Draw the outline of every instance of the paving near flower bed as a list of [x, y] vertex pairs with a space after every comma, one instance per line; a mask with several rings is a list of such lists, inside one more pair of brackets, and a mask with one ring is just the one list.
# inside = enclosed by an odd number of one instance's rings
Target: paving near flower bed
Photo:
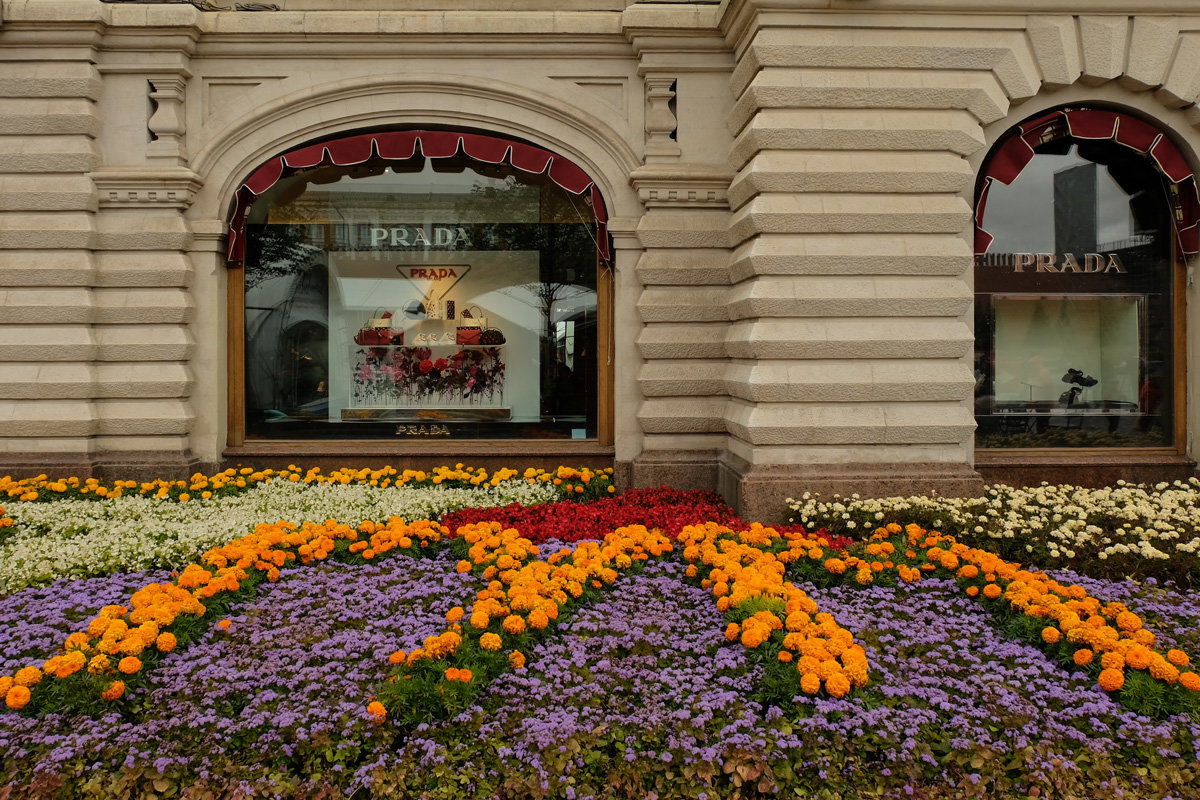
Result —
[[791, 524], [770, 528], [743, 522], [712, 493], [651, 489], [616, 493], [605, 470], [487, 473], [458, 466], [425, 473], [390, 470], [236, 470], [174, 482], [0, 481], [0, 696], [0, 798], [586, 798], [915, 797], [1200, 798], [1200, 681], [1191, 662], [1200, 652], [1199, 491], [1195, 483], [1088, 490], [1075, 487], [993, 488], [978, 500], [803, 498], [790, 502]]

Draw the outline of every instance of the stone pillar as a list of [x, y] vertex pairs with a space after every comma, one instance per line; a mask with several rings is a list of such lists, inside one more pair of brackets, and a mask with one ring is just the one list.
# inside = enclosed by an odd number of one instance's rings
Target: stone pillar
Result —
[[779, 519], [787, 497], [809, 490], [875, 495], [971, 491], [981, 484], [970, 466], [973, 435], [970, 206], [964, 196], [974, 177], [964, 157], [982, 146], [981, 124], [1004, 115], [1007, 101], [993, 73], [982, 63], [946, 70], [945, 51], [957, 45], [951, 32], [906, 29], [900, 16], [872, 15], [858, 31], [855, 18], [824, 28], [823, 17], [747, 0], [728, 4], [722, 24], [738, 60], [730, 85], [736, 100], [728, 121], [735, 134], [731, 166], [738, 172], [730, 187], [732, 261], [727, 373], [729, 446], [721, 461], [720, 490], [750, 519]]
[[94, 292], [96, 265], [91, 249], [95, 236], [96, 196], [88, 174], [99, 161], [96, 139], [100, 125], [96, 107], [102, 84], [94, 63], [99, 29], [105, 18], [106, 7], [81, 0], [49, 0], [7, 8], [6, 18], [0, 25], [0, 202], [0, 474], [50, 471], [91, 474], [91, 456], [99, 423], [95, 402], [97, 341], [91, 326], [96, 313]]
[[714, 488], [719, 455], [726, 447], [724, 364], [729, 278], [729, 213], [727, 191], [732, 174], [725, 162], [731, 140], [718, 122], [731, 108], [726, 81], [732, 62], [726, 45], [716, 28], [716, 7], [635, 5], [623, 12], [624, 29], [637, 54], [646, 92], [646, 137], [643, 163], [630, 178], [646, 211], [635, 231], [643, 249], [636, 266], [637, 308], [641, 328], [637, 336], [638, 382], [641, 397], [637, 415], [643, 441], [630, 471], [634, 486], [667, 484], [680, 488]]

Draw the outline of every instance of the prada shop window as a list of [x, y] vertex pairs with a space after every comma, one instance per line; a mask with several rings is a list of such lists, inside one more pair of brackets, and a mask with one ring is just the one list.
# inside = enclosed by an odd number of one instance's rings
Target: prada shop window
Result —
[[565, 190], [547, 175], [474, 159], [452, 148], [450, 157], [425, 158], [417, 148], [409, 158], [372, 158], [347, 167], [329, 163], [284, 175], [253, 200], [245, 220], [244, 385], [247, 439], [393, 439], [403, 435], [467, 439], [595, 439], [598, 435], [598, 229], [589, 196]]
[[982, 448], [1165, 447], [1175, 444], [1177, 328], [1175, 301], [1175, 236], [1169, 185], [1148, 155], [1113, 139], [1085, 139], [1051, 133], [1033, 140], [1032, 156], [1010, 183], [995, 179], [985, 191], [986, 205], [976, 217], [987, 248], [977, 248], [975, 272], [975, 367], [976, 445]]

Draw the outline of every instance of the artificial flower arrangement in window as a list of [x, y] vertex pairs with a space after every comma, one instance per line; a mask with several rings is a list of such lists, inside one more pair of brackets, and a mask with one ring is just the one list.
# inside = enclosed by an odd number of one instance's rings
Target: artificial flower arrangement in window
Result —
[[490, 402], [503, 399], [505, 368], [499, 347], [461, 349], [449, 356], [434, 358], [430, 347], [373, 347], [357, 350], [357, 365], [352, 382], [352, 401], [355, 406], [428, 404], [434, 401], [444, 403]]

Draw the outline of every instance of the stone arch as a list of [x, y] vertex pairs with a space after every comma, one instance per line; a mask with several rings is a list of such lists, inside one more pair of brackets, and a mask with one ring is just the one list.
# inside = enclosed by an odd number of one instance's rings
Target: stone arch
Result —
[[[603, 119], [562, 99], [503, 82], [475, 77], [423, 74], [348, 79], [316, 86], [305, 86], [298, 80], [265, 86], [248, 96], [255, 110], [229, 123], [200, 148], [191, 165], [205, 183], [190, 211], [193, 219], [223, 219], [236, 186], [257, 166], [282, 151], [307, 141], [359, 128], [394, 126], [446, 125], [510, 135], [529, 140], [572, 159], [597, 182], [613, 217], [640, 215], [640, 204], [626, 178], [641, 161], [629, 143]], [[304, 87], [287, 93], [288, 84]]]

